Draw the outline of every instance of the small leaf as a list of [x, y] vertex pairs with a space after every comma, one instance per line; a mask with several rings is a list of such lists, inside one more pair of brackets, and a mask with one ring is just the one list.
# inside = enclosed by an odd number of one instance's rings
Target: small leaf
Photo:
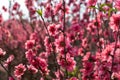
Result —
[[108, 15], [109, 16], [110, 16], [112, 12], [117, 12], [117, 9], [115, 8], [116, 9], [112, 8], [110, 10], [109, 8]]
[[100, 7], [100, 8], [104, 8], [102, 7], [107, 6], [111, 8], [112, 6], [112, 4], [108, 4], [104, 3], [105, 4], [101, 4]]
[[38, 9], [40, 10], [37, 10], [37, 12], [41, 17], [42, 15], [42, 10]]
[[98, 8], [94, 6], [90, 6], [90, 8], [97, 9], [98, 9]]

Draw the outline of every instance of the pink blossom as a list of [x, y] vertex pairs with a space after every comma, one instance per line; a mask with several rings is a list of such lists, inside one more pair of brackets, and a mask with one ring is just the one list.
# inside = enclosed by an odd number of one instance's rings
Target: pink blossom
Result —
[[46, 60], [39, 57], [35, 57], [37, 58], [32, 59], [30, 63], [31, 64], [37, 69], [40, 69], [43, 74], [48, 74], [49, 73], [49, 69], [48, 71], [47, 66], [48, 66]]
[[85, 61], [84, 63], [83, 61], [83, 66], [84, 68], [79, 71], [81, 71], [83, 76], [82, 77], [83, 80], [87, 80], [87, 77], [92, 77], [92, 75], [91, 75], [94, 67], [92, 62]]
[[35, 40], [35, 42], [38, 42], [39, 38], [38, 40], [38, 34], [35, 32], [30, 35], [30, 40]]
[[62, 7], [62, 3], [58, 3], [60, 4], [57, 4], [54, 10], [54, 15], [55, 15], [60, 11]]
[[34, 48], [33, 47], [35, 43], [35, 41], [33, 40], [28, 40], [25, 44], [25, 48], [28, 49]]
[[72, 56], [71, 58], [69, 54], [67, 54], [66, 57], [66, 62], [64, 58], [60, 60], [59, 64], [64, 68], [71, 72], [72, 71], [74, 70], [76, 66], [76, 62]]
[[113, 14], [110, 18], [110, 23], [109, 24], [110, 28], [114, 31], [118, 31], [118, 28], [120, 24], [119, 25], [120, 21], [120, 15], [118, 14]]
[[92, 23], [89, 23], [87, 27], [87, 30], [93, 35], [95, 35], [97, 31], [97, 27]]
[[16, 66], [15, 65], [15, 69], [14, 73], [17, 78], [19, 78], [23, 75], [26, 70], [25, 65], [23, 65], [22, 63], [20, 64]]
[[46, 48], [46, 50], [49, 54], [52, 50], [52, 47], [50, 38], [47, 36], [46, 36], [44, 40], [44, 44]]
[[[63, 78], [64, 74], [61, 70], [57, 70], [55, 73], [56, 78], [59, 80], [60, 80], [61, 75]], [[55, 80], [56, 80], [56, 79], [55, 78]]]
[[72, 77], [68, 80], [78, 80], [76, 77]]
[[30, 63], [32, 59], [33, 61], [33, 59], [36, 54], [37, 53], [32, 50], [30, 48], [25, 54], [27, 59], [28, 59], [28, 60]]
[[73, 31], [78, 32], [81, 30], [81, 26], [79, 24], [75, 24], [75, 22], [71, 27]]
[[59, 36], [56, 40], [55, 38], [55, 43], [57, 52], [62, 52], [64, 50], [64, 46], [67, 47], [71, 44], [70, 43], [66, 38], [64, 42], [64, 36], [62, 34], [60, 35]]
[[47, 18], [51, 16], [52, 18], [53, 12], [52, 8], [50, 4], [47, 4], [45, 8], [45, 17], [47, 17]]
[[13, 77], [9, 77], [9, 80], [14, 80], [14, 78]]
[[2, 8], [6, 13], [7, 9], [4, 5]]
[[0, 25], [3, 21], [3, 17], [1, 13], [0, 16]]
[[88, 7], [89, 6], [95, 6], [95, 5], [97, 1], [98, 0], [87, 0]]
[[6, 53], [7, 52], [3, 51], [0, 47], [0, 57], [5, 55]]
[[120, 0], [115, 0], [115, 6], [119, 11], [120, 9]]
[[54, 36], [56, 33], [57, 29], [55, 24], [51, 24], [48, 26], [48, 30], [50, 34], [50, 35]]
[[115, 79], [120, 79], [120, 72], [114, 73], [113, 71], [111, 78], [113, 79], [117, 78]]
[[13, 10], [18, 10], [20, 8], [20, 4], [16, 2], [13, 6]]
[[85, 48], [87, 48], [88, 44], [86, 43], [88, 43], [87, 38], [83, 38], [85, 39], [82, 39], [82, 46]]
[[28, 70], [32, 73], [34, 74], [38, 72], [38, 68], [37, 70], [34, 66], [30, 65], [27, 65]]
[[49, 53], [45, 52], [43, 52], [39, 54], [40, 57], [44, 59], [47, 59], [49, 55]]
[[90, 51], [89, 53], [88, 51], [85, 56], [84, 55], [82, 60], [84, 61], [88, 61], [91, 55]]
[[7, 67], [14, 59], [14, 55], [10, 55], [5, 62], [4, 65], [5, 66]]

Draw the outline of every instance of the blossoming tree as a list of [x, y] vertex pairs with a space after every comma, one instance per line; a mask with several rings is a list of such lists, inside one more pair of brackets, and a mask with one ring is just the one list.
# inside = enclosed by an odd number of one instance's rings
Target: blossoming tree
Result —
[[[2, 9], [6, 12], [8, 12], [10, 17], [9, 20], [5, 21], [2, 16], [5, 14], [0, 14], [0, 72], [0, 80], [120, 80], [120, 16], [119, 12], [120, 8], [120, 0], [48, 0], [39, 2], [39, 0], [25, 0], [25, 5], [28, 10], [29, 14], [29, 19], [23, 19], [24, 14], [20, 9], [20, 4], [16, 2], [7, 9], [4, 5]], [[1, 76], [5, 74], [7, 76]]]

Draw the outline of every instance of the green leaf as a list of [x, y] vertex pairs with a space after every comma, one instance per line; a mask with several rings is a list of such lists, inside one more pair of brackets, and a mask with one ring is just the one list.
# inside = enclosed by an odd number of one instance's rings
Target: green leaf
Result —
[[37, 10], [37, 12], [41, 17], [42, 15], [42, 10], [38, 9], [40, 10]]
[[101, 3], [100, 8], [104, 8], [102, 7], [107, 6], [111, 8], [112, 6], [112, 4], [106, 3], [108, 4], [105, 3], [103, 4], [102, 5]]
[[102, 3], [99, 7], [99, 10], [104, 12], [105, 13], [106, 13], [106, 9], [105, 11], [103, 7], [106, 6], [108, 6], [110, 8], [112, 8], [112, 4], [106, 3], [108, 4], [104, 3], [103, 5]]
[[68, 72], [68, 75], [71, 77], [76, 76], [76, 74], [77, 74], [79, 70], [77, 66], [76, 67], [72, 72]]
[[98, 9], [98, 8], [94, 6], [90, 6], [90, 8], [97, 9]]
[[106, 13], [106, 9], [105, 11], [104, 9], [100, 7], [99, 10], [104, 12], [105, 13]]
[[110, 10], [109, 8], [108, 15], [109, 16], [110, 16], [112, 12], [117, 12], [117, 9], [115, 8], [116, 9], [112, 8]]

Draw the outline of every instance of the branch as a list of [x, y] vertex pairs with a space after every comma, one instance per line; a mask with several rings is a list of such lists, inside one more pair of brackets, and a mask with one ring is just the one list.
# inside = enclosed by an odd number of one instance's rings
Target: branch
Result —
[[0, 64], [10, 77], [11, 77], [15, 80], [15, 79], [9, 72], [4, 66], [1, 62], [0, 60]]

